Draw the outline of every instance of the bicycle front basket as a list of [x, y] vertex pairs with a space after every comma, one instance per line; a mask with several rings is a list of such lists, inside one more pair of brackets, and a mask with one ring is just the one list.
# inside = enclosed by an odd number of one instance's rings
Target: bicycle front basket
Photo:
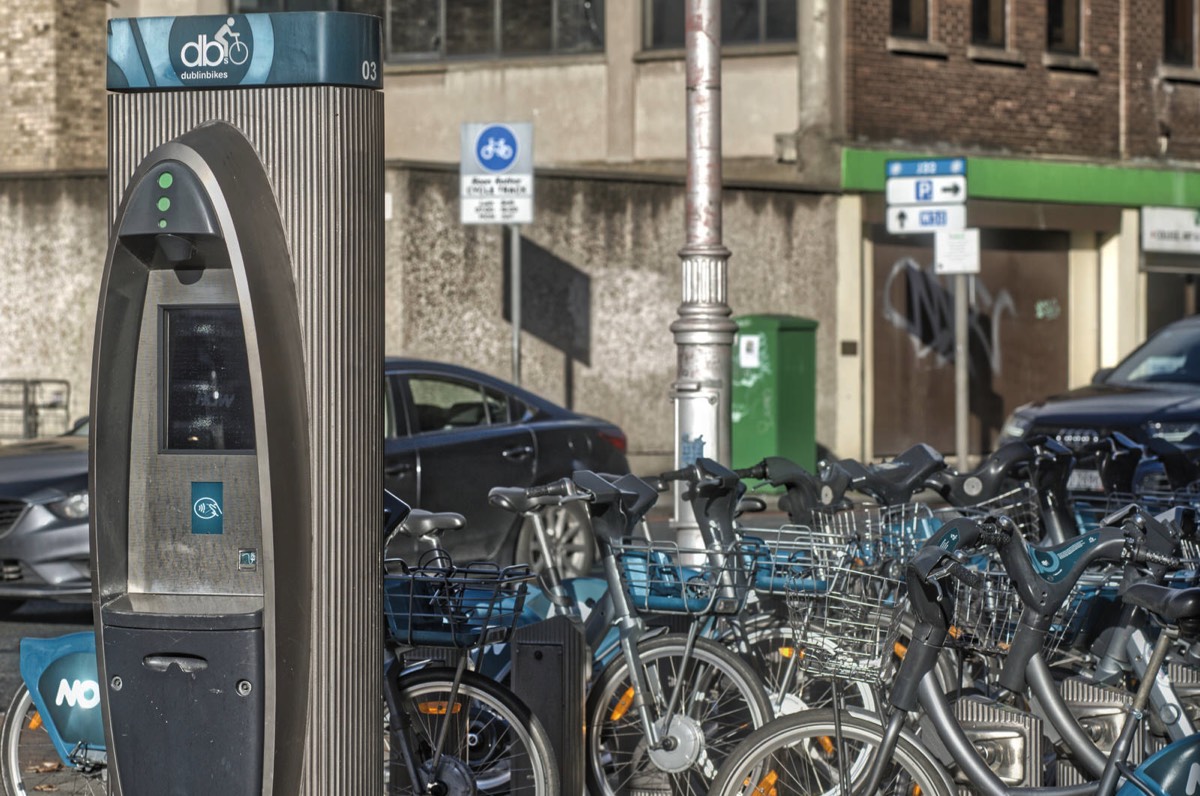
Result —
[[523, 608], [527, 585], [533, 576], [528, 565], [501, 567], [488, 561], [461, 566], [404, 567], [401, 573], [386, 575], [384, 581], [385, 612], [391, 634], [400, 643], [410, 646], [469, 648], [506, 641], [511, 634]]

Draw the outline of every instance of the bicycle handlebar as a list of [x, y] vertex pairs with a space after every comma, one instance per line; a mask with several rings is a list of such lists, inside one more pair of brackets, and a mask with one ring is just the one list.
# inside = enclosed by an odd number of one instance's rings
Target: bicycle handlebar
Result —
[[767, 465], [765, 461], [761, 461], [749, 468], [741, 468], [733, 470], [739, 478], [748, 479], [765, 480], [768, 478]]
[[525, 496], [531, 500], [547, 497], [568, 497], [576, 494], [574, 482], [569, 478], [563, 478], [544, 485], [532, 487], [525, 490]]
[[983, 585], [984, 579], [982, 573], [970, 570], [959, 561], [950, 559], [946, 561], [936, 570], [929, 575], [927, 579], [932, 580], [941, 580], [947, 577], [951, 577], [972, 589], [978, 589]]

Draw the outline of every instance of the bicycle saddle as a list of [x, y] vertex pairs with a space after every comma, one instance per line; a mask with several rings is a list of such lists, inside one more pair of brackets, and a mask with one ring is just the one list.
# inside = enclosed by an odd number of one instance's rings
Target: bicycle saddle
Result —
[[851, 488], [874, 497], [887, 505], [891, 505], [906, 502], [917, 492], [921, 490], [926, 480], [934, 473], [946, 467], [944, 460], [938, 452], [925, 443], [919, 443], [898, 455], [890, 462], [868, 468], [858, 461], [850, 459], [837, 462], [851, 476]]
[[1014, 479], [1020, 478], [1036, 455], [1034, 448], [1022, 441], [1012, 441], [1001, 446], [981, 462], [980, 466], [973, 471], [958, 473], [947, 468], [933, 473], [927, 480], [927, 484], [954, 506], [971, 506], [997, 497], [1015, 486]]
[[1148, 582], [1141, 582], [1130, 585], [1122, 597], [1125, 602], [1142, 608], [1160, 617], [1168, 623], [1185, 626], [1193, 637], [1200, 629], [1200, 587], [1177, 589]]
[[1125, 435], [1118, 432], [1110, 432], [1109, 436], [1101, 442], [1101, 446], [1095, 455], [1097, 467], [1103, 485], [1107, 493], [1129, 494], [1133, 492], [1136, 473], [1143, 456], [1142, 447]]
[[1200, 479], [1200, 468], [1188, 456], [1183, 450], [1169, 442], [1158, 438], [1151, 438], [1146, 446], [1148, 451], [1159, 459], [1172, 489], [1182, 489], [1186, 487]]
[[451, 512], [437, 513], [416, 509], [412, 509], [400, 524], [397, 530], [400, 534], [412, 538], [419, 538], [440, 531], [460, 529], [465, 526], [465, 518], [460, 514]]

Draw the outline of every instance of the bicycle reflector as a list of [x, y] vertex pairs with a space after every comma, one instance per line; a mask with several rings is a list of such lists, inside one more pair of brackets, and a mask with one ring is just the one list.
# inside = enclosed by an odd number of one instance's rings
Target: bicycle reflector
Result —
[[418, 711], [424, 715], [435, 715], [440, 716], [449, 713], [458, 714], [461, 710], [462, 704], [457, 702], [450, 708], [447, 700], [437, 700], [418, 703]]
[[631, 685], [622, 696], [613, 710], [610, 717], [610, 721], [618, 721], [626, 714], [634, 699], [634, 689]]
[[752, 792], [752, 796], [778, 796], [778, 791], [775, 786], [778, 779], [778, 773], [772, 770], [765, 775]]

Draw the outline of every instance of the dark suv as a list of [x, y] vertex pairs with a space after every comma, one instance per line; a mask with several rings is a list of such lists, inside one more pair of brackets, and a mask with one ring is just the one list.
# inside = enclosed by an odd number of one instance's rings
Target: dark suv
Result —
[[[997, 444], [1038, 435], [1052, 436], [1075, 451], [1085, 448], [1110, 432], [1119, 432], [1142, 444], [1157, 438], [1185, 448], [1200, 444], [1200, 316], [1193, 316], [1163, 327], [1116, 366], [1097, 371], [1090, 385], [1021, 406], [1007, 420]], [[1076, 486], [1085, 487], [1086, 475], [1076, 477]]]
[[[394, 358], [385, 361], [384, 484], [411, 505], [438, 511], [458, 511], [467, 517], [468, 527], [445, 538], [446, 545], [461, 559], [520, 560], [539, 562], [531, 543], [532, 529], [517, 518], [488, 504], [487, 493], [491, 486], [529, 486], [585, 469], [615, 473], [628, 473], [625, 435], [615, 424], [571, 411], [487, 374], [444, 363]], [[66, 436], [0, 446], [0, 614], [11, 611], [27, 599], [39, 597], [83, 601], [90, 597], [88, 506], [88, 425], [83, 421]], [[546, 514], [547, 538], [567, 574], [584, 574], [592, 567], [594, 547], [589, 524], [580, 517], [577, 503]]]

